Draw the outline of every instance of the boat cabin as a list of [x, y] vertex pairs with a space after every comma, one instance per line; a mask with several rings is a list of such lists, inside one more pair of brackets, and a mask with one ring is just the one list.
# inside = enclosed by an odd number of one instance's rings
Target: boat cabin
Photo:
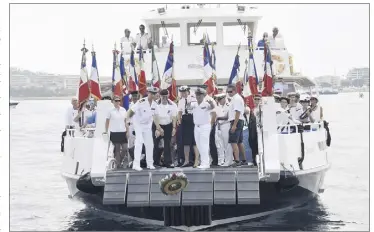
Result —
[[[256, 48], [258, 41], [263, 35], [257, 35], [258, 21], [262, 18], [258, 13], [256, 7], [247, 6], [233, 5], [226, 7], [219, 7], [219, 4], [199, 4], [195, 5], [183, 5], [176, 9], [169, 9], [166, 7], [153, 10], [145, 14], [142, 19], [146, 27], [146, 31], [151, 36], [161, 77], [163, 73], [170, 47], [170, 44], [173, 40], [174, 48], [174, 76], [177, 81], [182, 80], [201, 79], [197, 85], [203, 84], [204, 80], [203, 59], [203, 54], [204, 34], [208, 34], [207, 39], [210, 45], [209, 48], [212, 52], [213, 43], [216, 57], [216, 74], [218, 79], [229, 77], [231, 72], [235, 57], [238, 51], [240, 58], [240, 65], [239, 77], [243, 77], [246, 64], [244, 60], [249, 59], [248, 40], [248, 31], [253, 36], [252, 42], [254, 46], [254, 58], [258, 76], [263, 76], [264, 56], [263, 50]], [[274, 75], [290, 75], [290, 61], [288, 52], [284, 49], [280, 50], [275, 49], [272, 51]], [[149, 49], [144, 55], [146, 76], [151, 76], [152, 64], [152, 56]]]

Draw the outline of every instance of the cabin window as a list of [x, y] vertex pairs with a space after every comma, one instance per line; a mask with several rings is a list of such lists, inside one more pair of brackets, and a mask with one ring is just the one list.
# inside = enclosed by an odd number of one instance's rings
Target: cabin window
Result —
[[188, 23], [187, 25], [188, 41], [188, 45], [202, 45], [203, 43], [203, 37], [204, 33], [208, 33], [210, 43], [216, 42], [216, 33], [217, 35], [216, 28], [216, 23], [206, 23], [202, 22], [199, 26], [196, 31], [196, 35], [194, 32], [196, 23]]
[[245, 32], [245, 34], [243, 30], [243, 26], [239, 25], [239, 23], [237, 22], [224, 22], [223, 25], [223, 44], [226, 46], [238, 45], [240, 44], [246, 46], [248, 43], [248, 24], [250, 29], [253, 33], [253, 30], [254, 24], [250, 22], [242, 22], [243, 25], [246, 25]]
[[[165, 29], [162, 24], [154, 24], [149, 26], [153, 40], [154, 44], [159, 48], [169, 48], [172, 39], [175, 47], [181, 46], [181, 35], [180, 24], [178, 23], [169, 24], [165, 23], [165, 25], [164, 23]], [[166, 33], [165, 31], [166, 28]]]

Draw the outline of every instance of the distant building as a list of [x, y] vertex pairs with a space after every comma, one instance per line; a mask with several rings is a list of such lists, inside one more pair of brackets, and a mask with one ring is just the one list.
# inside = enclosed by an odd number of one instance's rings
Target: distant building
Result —
[[348, 81], [349, 80], [353, 83], [358, 83], [353, 85], [359, 85], [361, 86], [364, 85], [369, 86], [369, 68], [352, 68], [348, 73], [346, 77]]
[[340, 87], [341, 83], [341, 78], [338, 76], [327, 75], [325, 76], [315, 77], [314, 79], [318, 86], [327, 87]]

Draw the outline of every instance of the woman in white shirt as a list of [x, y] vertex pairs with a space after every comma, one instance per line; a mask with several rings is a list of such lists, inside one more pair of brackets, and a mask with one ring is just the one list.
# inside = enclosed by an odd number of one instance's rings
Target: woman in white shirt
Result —
[[117, 163], [117, 168], [121, 165], [124, 158], [127, 152], [127, 147], [126, 124], [125, 122], [127, 114], [126, 110], [120, 106], [121, 100], [119, 96], [114, 96], [113, 103], [114, 107], [108, 113], [105, 126], [105, 135], [110, 131], [110, 140], [114, 146], [114, 157]]

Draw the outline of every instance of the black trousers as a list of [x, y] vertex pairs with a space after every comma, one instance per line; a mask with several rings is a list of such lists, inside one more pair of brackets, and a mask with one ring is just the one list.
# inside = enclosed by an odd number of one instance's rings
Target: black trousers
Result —
[[164, 164], [166, 165], [170, 165], [172, 164], [171, 155], [171, 142], [173, 126], [171, 122], [170, 124], [164, 125], [160, 125], [161, 127], [164, 131], [164, 136], [160, 136], [156, 138], [155, 134], [156, 128], [155, 124], [152, 125], [152, 133], [154, 144], [153, 157], [155, 166], [160, 164], [161, 152], [163, 151], [159, 148], [159, 144], [161, 139], [164, 139]]
[[218, 154], [216, 145], [215, 140], [215, 138], [216, 124], [214, 124], [211, 129], [209, 142], [210, 154], [212, 158], [212, 165], [218, 165]]

